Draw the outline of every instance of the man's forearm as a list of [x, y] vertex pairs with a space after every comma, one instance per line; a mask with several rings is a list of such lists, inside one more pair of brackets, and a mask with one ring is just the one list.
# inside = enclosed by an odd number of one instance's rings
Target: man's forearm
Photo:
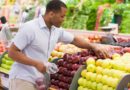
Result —
[[95, 45], [91, 43], [82, 38], [76, 36], [72, 43], [73, 44], [80, 48], [87, 49], [92, 49], [94, 46]]
[[37, 62], [38, 61], [33, 60], [25, 55], [21, 52], [9, 52], [9, 57], [11, 57], [14, 61], [24, 64], [32, 66], [35, 66]]

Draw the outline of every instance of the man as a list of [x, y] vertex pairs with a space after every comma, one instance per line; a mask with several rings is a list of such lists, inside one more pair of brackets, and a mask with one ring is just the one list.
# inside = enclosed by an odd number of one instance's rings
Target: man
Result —
[[[10, 73], [10, 90], [37, 90], [36, 87], [35, 82], [37, 78], [43, 76], [43, 74], [44, 72], [53, 73], [53, 69], [52, 72], [48, 70], [48, 59], [57, 42], [71, 43], [81, 48], [93, 49], [94, 51], [98, 53], [101, 52], [104, 56], [108, 56], [107, 55], [104, 48], [103, 50], [101, 46], [99, 50], [98, 48], [100, 47], [85, 41], [84, 40], [65, 31], [60, 28], [59, 28], [64, 20], [67, 10], [67, 8], [65, 4], [59, 0], [53, 0], [55, 1], [50, 1], [47, 5], [45, 15], [38, 18], [30, 21], [26, 23], [22, 26], [21, 27], [19, 31], [15, 37], [9, 49], [9, 55], [15, 62]], [[50, 62], [49, 65], [51, 66]]]

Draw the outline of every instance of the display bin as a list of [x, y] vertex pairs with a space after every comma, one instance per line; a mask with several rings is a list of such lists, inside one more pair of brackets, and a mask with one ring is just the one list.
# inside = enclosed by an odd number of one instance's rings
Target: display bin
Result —
[[86, 66], [85, 65], [81, 65], [75, 74], [71, 83], [69, 90], [77, 90], [78, 86], [78, 80], [81, 76], [81, 72], [84, 68], [85, 69]]
[[[81, 76], [82, 69], [83, 70], [87, 67], [84, 65], [82, 65], [78, 70], [75, 75], [70, 86], [70, 89], [68, 90], [77, 90], [78, 86], [78, 80]], [[129, 82], [130, 84], [130, 74], [126, 75], [121, 79], [121, 80], [118, 85], [117, 84], [116, 90], [128, 90], [127, 86], [128, 84]]]

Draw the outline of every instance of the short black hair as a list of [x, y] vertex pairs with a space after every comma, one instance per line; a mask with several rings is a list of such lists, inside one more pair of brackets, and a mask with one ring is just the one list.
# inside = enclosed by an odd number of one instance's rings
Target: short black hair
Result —
[[61, 9], [61, 7], [67, 8], [67, 6], [65, 5], [66, 4], [59, 0], [52, 0], [47, 4], [46, 8], [46, 12], [53, 11], [60, 11]]

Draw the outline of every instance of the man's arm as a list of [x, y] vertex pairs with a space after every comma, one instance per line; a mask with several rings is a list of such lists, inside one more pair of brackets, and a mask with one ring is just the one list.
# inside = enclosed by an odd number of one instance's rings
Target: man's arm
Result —
[[28, 57], [19, 50], [14, 44], [13, 42], [8, 51], [9, 57], [13, 59], [14, 61], [27, 65], [32, 66], [36, 68], [37, 68], [38, 71], [42, 72], [46, 72], [46, 68], [43, 63], [37, 60], [34, 60]]
[[72, 44], [73, 44], [80, 48], [86, 49], [90, 49], [94, 51], [97, 56], [100, 56], [101, 53], [105, 58], [110, 57], [108, 52], [106, 48], [104, 48], [106, 47], [99, 44], [94, 44], [86, 41], [82, 38], [77, 36], [75, 36], [73, 42], [72, 40]]

